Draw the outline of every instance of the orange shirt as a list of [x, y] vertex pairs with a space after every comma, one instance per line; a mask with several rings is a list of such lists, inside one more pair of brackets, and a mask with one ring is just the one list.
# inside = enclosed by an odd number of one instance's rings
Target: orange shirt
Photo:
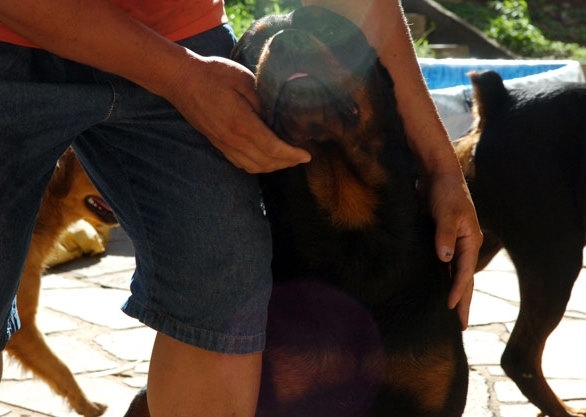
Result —
[[[227, 21], [222, 0], [109, 0], [125, 10], [131, 15], [162, 35], [173, 41], [178, 41], [213, 28]], [[15, 33], [0, 23], [0, 41], [11, 43], [23, 46], [35, 47], [36, 45]]]

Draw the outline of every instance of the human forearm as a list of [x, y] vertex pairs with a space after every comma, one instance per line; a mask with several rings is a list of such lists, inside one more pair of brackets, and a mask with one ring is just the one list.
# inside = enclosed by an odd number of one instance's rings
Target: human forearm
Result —
[[[379, 49], [381, 61], [389, 71], [395, 83], [395, 92], [399, 110], [402, 116], [410, 145], [422, 163], [423, 167], [427, 173], [443, 174], [448, 173], [460, 175], [460, 167], [450, 142], [448, 134], [439, 116], [421, 72], [406, 23], [402, 11], [398, 2], [380, 2], [379, 8], [394, 8], [395, 12], [391, 14], [393, 22], [386, 27], [371, 26], [373, 32], [370, 36], [374, 39], [379, 39], [379, 44], [374, 46]], [[376, 31], [388, 33], [386, 38], [376, 34]], [[390, 13], [383, 9], [377, 13]]]
[[104, 0], [67, 0], [53, 1], [31, 0], [2, 0], [0, 4], [0, 21], [16, 32], [32, 41], [41, 47], [63, 57], [124, 77], [156, 93], [163, 95], [174, 86], [170, 84], [178, 79], [183, 64], [190, 55], [185, 49], [168, 41], [125, 13], [119, 8]]
[[395, 83], [395, 92], [399, 110], [403, 118], [410, 146], [421, 161], [426, 173], [460, 173], [460, 168], [449, 141], [448, 135], [435, 107], [421, 73], [399, 0], [365, 0], [358, 2], [354, 0], [304, 0], [304, 4], [326, 7], [347, 17], [360, 26], [365, 35], [376, 50], [382, 63], [390, 73]]
[[473, 276], [482, 237], [471, 198], [448, 135], [439, 117], [421, 73], [399, 0], [304, 0], [304, 4], [326, 7], [347, 17], [360, 27], [394, 80], [395, 94], [399, 111], [402, 117], [410, 146], [419, 159], [427, 177], [422, 183], [425, 189], [431, 215], [436, 220], [436, 233], [435, 242], [437, 255], [444, 262], [453, 262], [454, 281], [448, 302], [450, 308], [456, 307], [460, 316], [463, 328], [467, 327], [469, 310], [473, 287]]

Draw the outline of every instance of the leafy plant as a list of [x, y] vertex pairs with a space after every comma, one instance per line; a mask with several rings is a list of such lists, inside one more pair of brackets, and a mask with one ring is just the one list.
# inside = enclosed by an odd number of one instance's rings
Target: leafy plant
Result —
[[226, 1], [226, 13], [237, 37], [240, 37], [252, 23], [254, 20], [254, 2], [250, 0], [245, 0], [241, 1]]
[[428, 38], [429, 34], [433, 32], [436, 28], [435, 22], [430, 22], [429, 27], [421, 34], [419, 38], [414, 38], [413, 41], [414, 48], [417, 56], [423, 58], [435, 58], [436, 55], [434, 50], [431, 48]]
[[529, 7], [529, 13], [534, 24], [539, 27], [547, 38], [554, 39], [567, 43], [576, 43], [586, 45], [586, 26], [582, 23], [586, 21], [586, 6], [579, 6], [577, 2], [572, 6], [572, 2], [544, 0], [530, 0]]
[[502, 1], [493, 1], [488, 4], [497, 14], [498, 16], [489, 21], [489, 26], [485, 33], [496, 41], [512, 50], [520, 53], [525, 56], [535, 57], [548, 54], [550, 50], [550, 43], [544, 36], [540, 30], [532, 24], [528, 12], [527, 4], [525, 0], [506, 0]]
[[286, 13], [301, 5], [301, 0], [226, 0], [225, 3], [228, 18], [237, 36], [240, 37], [254, 20], [268, 14], [277, 14]]
[[466, 3], [441, 2], [444, 6], [471, 23], [497, 42], [512, 51], [524, 57], [545, 58], [570, 58], [584, 61], [586, 57], [586, 48], [582, 47], [576, 43], [567, 43], [549, 40], [538, 27], [533, 25], [526, 0], [493, 0], [488, 2], [486, 7], [482, 4], [472, 2]]

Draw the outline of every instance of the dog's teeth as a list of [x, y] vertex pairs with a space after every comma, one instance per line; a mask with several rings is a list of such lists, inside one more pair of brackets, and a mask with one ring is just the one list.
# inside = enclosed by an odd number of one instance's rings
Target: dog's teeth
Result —
[[97, 211], [100, 212], [106, 212], [109, 210], [106, 210], [99, 202], [98, 203], [94, 197], [88, 197], [86, 201], [90, 205]]

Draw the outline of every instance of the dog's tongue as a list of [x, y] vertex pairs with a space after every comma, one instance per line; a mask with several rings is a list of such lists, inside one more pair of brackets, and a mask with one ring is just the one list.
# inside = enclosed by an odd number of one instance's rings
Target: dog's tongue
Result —
[[297, 73], [293, 73], [287, 80], [287, 81], [291, 81], [297, 79], [307, 77], [308, 75], [307, 73], [299, 72], [295, 72]]

